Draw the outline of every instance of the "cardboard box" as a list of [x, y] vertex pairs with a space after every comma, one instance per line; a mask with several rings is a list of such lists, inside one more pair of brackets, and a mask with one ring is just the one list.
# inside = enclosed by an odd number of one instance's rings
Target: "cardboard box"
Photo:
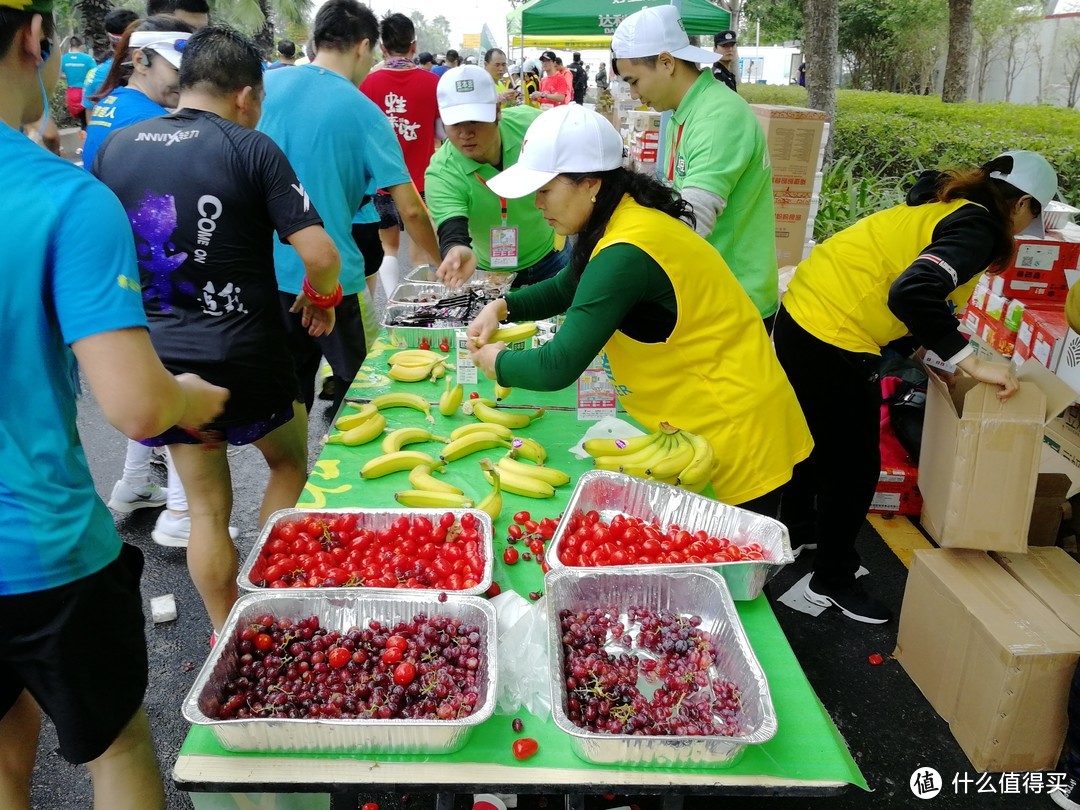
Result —
[[773, 174], [774, 187], [793, 187], [812, 192], [815, 176], [820, 167], [826, 120], [824, 112], [811, 109], [773, 105], [753, 104], [752, 108], [765, 133]]
[[1028, 535], [1029, 552], [1034, 551], [1034, 547], [1056, 547], [1068, 494], [1072, 486], [1072, 480], [1069, 475], [1060, 473], [1046, 473], [1040, 471], [1037, 480], [1032, 512]]
[[997, 388], [960, 375], [951, 390], [935, 373], [930, 373], [918, 475], [924, 503], [921, 521], [928, 533], [943, 547], [1023, 552], [1026, 547], [1048, 402], [1043, 390], [1033, 383], [1021, 382], [1018, 392], [1004, 403], [996, 397]]
[[661, 127], [661, 113], [650, 109], [645, 110], [629, 110], [627, 113], [627, 125], [633, 130], [640, 132], [651, 130], [659, 131]]
[[1047, 238], [1018, 237], [1016, 255], [1010, 267], [1003, 272], [990, 278], [991, 291], [1004, 297], [1035, 301], [1050, 301], [1063, 302], [1069, 286], [1068, 274], [1080, 268], [1080, 228], [1073, 226], [1065, 230], [1047, 232]]
[[1050, 308], [1034, 307], [1028, 306], [1024, 310], [1017, 336], [1014, 358], [1019, 361], [1032, 358], [1050, 370], [1056, 372], [1069, 329], [1063, 308], [1058, 307]]
[[879, 473], [879, 478], [869, 512], [874, 513], [897, 515], [912, 515], [917, 516], [921, 513], [923, 502], [918, 486], [918, 468], [914, 465], [905, 465], [901, 467], [882, 468]]
[[775, 225], [775, 238], [777, 251], [778, 265], [798, 264], [802, 259], [806, 241], [812, 234], [813, 221], [808, 197], [805, 204], [786, 205], [776, 204], [774, 209]]
[[1080, 649], [1080, 638], [1045, 605], [985, 553], [971, 550], [932, 549], [915, 551], [906, 586], [895, 655], [935, 710], [949, 723], [952, 734], [977, 771], [1042, 771], [1055, 767], [1065, 735], [1067, 700]]
[[1022, 585], [1042, 602], [1068, 627], [1075, 633], [1080, 634], [1080, 564], [1061, 548], [1035, 548], [1024, 554], [995, 554], [990, 555]]

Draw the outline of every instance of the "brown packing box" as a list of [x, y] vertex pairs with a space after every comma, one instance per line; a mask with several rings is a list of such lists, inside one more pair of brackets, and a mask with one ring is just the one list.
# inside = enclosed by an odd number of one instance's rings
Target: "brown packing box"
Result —
[[1056, 546], [1068, 493], [1073, 483], [1068, 474], [1039, 472], [1037, 481], [1027, 540], [1030, 551], [1038, 550], [1030, 547], [1049, 547]]
[[811, 109], [775, 105], [753, 104], [752, 108], [765, 133], [772, 168], [774, 187], [789, 188], [810, 192], [813, 188], [813, 183], [818, 166], [826, 117], [823, 112]]
[[797, 265], [802, 259], [806, 241], [813, 237], [808, 228], [810, 212], [810, 208], [808, 204], [786, 205], [776, 204], [775, 209], [775, 237], [778, 266]]
[[1067, 626], [1076, 633], [1080, 634], [1080, 564], [1062, 549], [1056, 548], [1031, 548], [1028, 553], [992, 553], [992, 557], [1021, 584], [1041, 601]]
[[895, 655], [931, 705], [947, 721], [958, 743], [977, 771], [1031, 771], [1055, 768], [1066, 730], [1066, 704], [1080, 649], [1080, 637], [984, 552], [959, 549], [916, 550], [906, 585]]

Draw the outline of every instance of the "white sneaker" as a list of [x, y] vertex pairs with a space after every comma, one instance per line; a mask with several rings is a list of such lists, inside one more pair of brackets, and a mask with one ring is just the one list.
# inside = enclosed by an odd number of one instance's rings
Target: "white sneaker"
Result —
[[166, 494], [161, 488], [154, 484], [148, 483], [140, 487], [133, 487], [123, 479], [119, 479], [114, 486], [110, 498], [107, 503], [108, 508], [118, 512], [127, 514], [142, 508], [155, 508], [163, 506], [166, 501]]
[[[191, 520], [187, 515], [177, 516], [167, 510], [161, 513], [151, 534], [153, 541], [159, 545], [166, 547], [179, 548], [187, 548], [190, 536]], [[238, 528], [230, 526], [229, 530], [230, 538], [235, 541], [239, 535]]]

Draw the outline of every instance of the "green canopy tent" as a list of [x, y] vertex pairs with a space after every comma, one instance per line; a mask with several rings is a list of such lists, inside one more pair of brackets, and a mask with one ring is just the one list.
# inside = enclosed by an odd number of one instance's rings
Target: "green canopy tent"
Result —
[[[512, 42], [514, 37], [565, 35], [611, 36], [623, 18], [643, 8], [669, 4], [668, 0], [533, 0], [507, 14], [507, 30]], [[681, 14], [686, 32], [691, 35], [712, 35], [730, 27], [730, 14], [707, 0], [681, 0]]]

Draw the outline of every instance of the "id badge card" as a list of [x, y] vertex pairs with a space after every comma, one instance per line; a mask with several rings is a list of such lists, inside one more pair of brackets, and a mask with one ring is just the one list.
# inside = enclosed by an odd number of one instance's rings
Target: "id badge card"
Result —
[[518, 267], [518, 228], [515, 226], [493, 227], [490, 232], [491, 264], [491, 269], [512, 269]]

